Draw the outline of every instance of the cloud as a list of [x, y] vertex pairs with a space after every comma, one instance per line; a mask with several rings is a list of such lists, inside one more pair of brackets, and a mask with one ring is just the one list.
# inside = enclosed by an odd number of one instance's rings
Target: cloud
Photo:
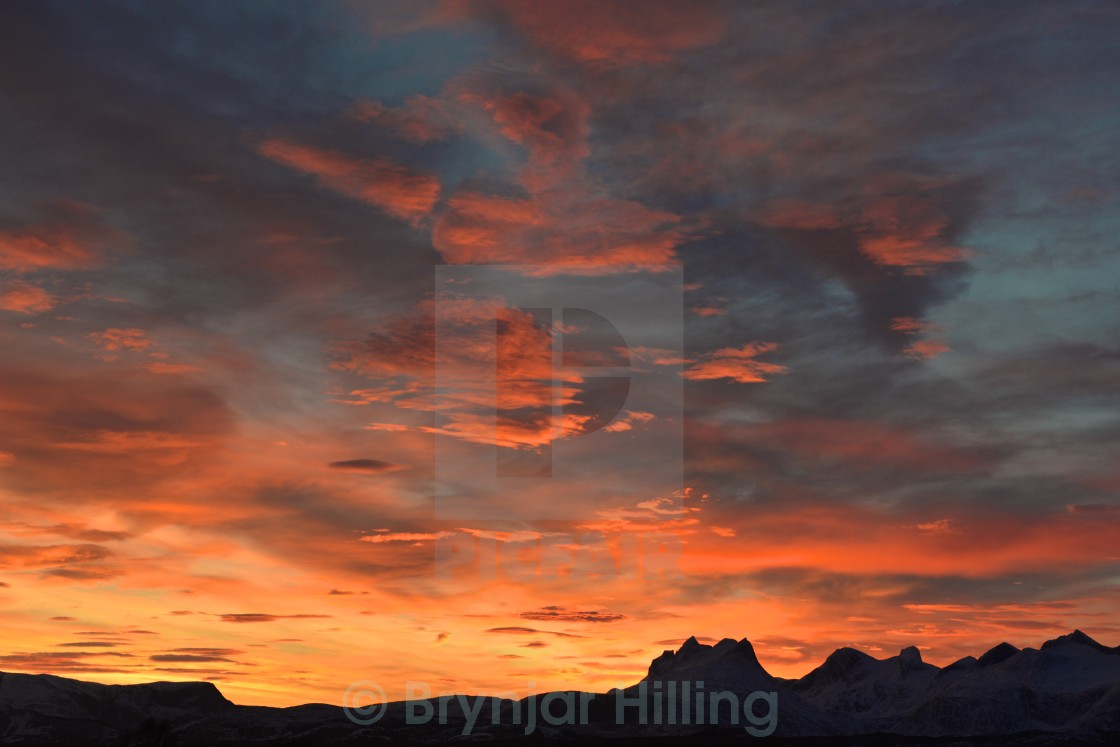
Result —
[[937, 203], [932, 194], [903, 194], [878, 195], [862, 207], [859, 219], [858, 231], [860, 249], [877, 263], [882, 265], [909, 268], [917, 272], [924, 272], [937, 265], [964, 261], [970, 254], [968, 250], [950, 243], [946, 237], [950, 227], [950, 217]]
[[423, 95], [409, 96], [401, 106], [395, 107], [387, 106], [380, 102], [363, 100], [354, 105], [348, 114], [356, 120], [375, 125], [411, 142], [420, 143], [443, 140], [462, 129], [462, 125], [456, 118], [455, 109], [444, 100]]
[[778, 344], [761, 342], [746, 344], [740, 348], [724, 348], [703, 356], [701, 360], [688, 366], [682, 375], [687, 379], [696, 381], [713, 380], [727, 380], [738, 383], [759, 383], [768, 381], [768, 376], [787, 373], [786, 366], [757, 360], [759, 356], [772, 352], [778, 348]]
[[891, 320], [891, 330], [909, 335], [916, 335], [926, 333], [934, 335], [932, 338], [912, 341], [903, 351], [905, 355], [918, 359], [931, 359], [949, 350], [949, 346], [940, 337], [944, 329], [939, 325], [906, 317], [901, 317]]
[[135, 328], [120, 329], [114, 328], [98, 332], [90, 333], [89, 337], [101, 348], [106, 351], [113, 352], [121, 351], [138, 352], [149, 350], [155, 346], [154, 342], [144, 330]]
[[[9, 671], [13, 670], [29, 672], [52, 672], [98, 674], [127, 672], [120, 667], [96, 661], [99, 657], [108, 657], [112, 660], [118, 661], [131, 658], [131, 654], [120, 652], [104, 651], [88, 652], [22, 652], [0, 655], [0, 666]], [[86, 661], [93, 658], [95, 661]]]
[[638, 411], [625, 411], [614, 420], [602, 429], [608, 432], [623, 432], [633, 430], [635, 426], [651, 423], [656, 419], [655, 415], [651, 413]]
[[517, 626], [506, 626], [488, 629], [484, 632], [491, 633], [522, 635], [551, 635], [566, 638], [581, 638], [584, 636], [569, 633], [554, 631], [544, 631], [532, 628]]
[[[35, 490], [49, 505], [51, 496], [62, 495], [72, 510], [86, 502], [102, 501], [127, 485], [137, 490], [133, 495], [149, 495], [138, 502], [151, 506], [150, 488], [169, 477], [169, 468], [202, 467], [204, 456], [216, 454], [230, 425], [232, 416], [223, 400], [207, 388], [166, 382], [122, 365], [111, 371], [86, 364], [27, 370], [23, 366], [35, 360], [24, 357], [22, 365], [8, 366], [0, 375], [0, 384], [8, 396], [0, 398], [0, 450], [18, 455], [4, 468], [12, 484]], [[119, 511], [124, 505], [117, 497], [114, 504]], [[107, 493], [101, 491], [108, 485], [116, 487]]]
[[[383, 423], [370, 423], [363, 427], [369, 430], [392, 432], [402, 432], [410, 430], [410, 426], [401, 424]], [[351, 396], [359, 396], [356, 392], [352, 392]]]
[[263, 140], [258, 146], [261, 154], [279, 163], [315, 177], [326, 187], [379, 208], [395, 217], [417, 223], [431, 212], [439, 197], [441, 184], [434, 176], [413, 171], [404, 166], [383, 158], [356, 158], [333, 151], [300, 144], [284, 139], [275, 138]]
[[0, 545], [0, 567], [17, 568], [45, 568], [53, 566], [65, 566], [95, 563], [111, 557], [113, 553], [107, 548], [92, 544], [74, 545]]
[[83, 567], [77, 568], [66, 567], [62, 568], [48, 568], [41, 571], [43, 577], [55, 577], [75, 581], [103, 581], [125, 575], [124, 569], [117, 567]]
[[[653, 644], [660, 646], [671, 646], [675, 648], [678, 648], [688, 640], [687, 638], [677, 638], [673, 639], [667, 639], [654, 641]], [[717, 643], [718, 639], [707, 636], [693, 636], [698, 642], [705, 643]]]
[[31, 229], [0, 231], [0, 269], [25, 272], [47, 268], [54, 269], [85, 269], [95, 265], [96, 255], [65, 231], [46, 227], [35, 227]]
[[520, 613], [520, 618], [539, 621], [556, 621], [605, 623], [616, 622], [626, 619], [624, 615], [620, 614], [597, 611], [582, 611], [572, 610], [559, 606], [547, 606], [538, 610]]
[[543, 96], [524, 91], [500, 92], [489, 95], [463, 94], [462, 99], [474, 103], [490, 115], [499, 134], [527, 150], [527, 159], [519, 174], [519, 181], [530, 194], [537, 195], [573, 182], [582, 176], [581, 163], [590, 153], [587, 141], [589, 130], [587, 121], [589, 112], [586, 102], [566, 90], [556, 88]]
[[368, 473], [369, 474], [381, 474], [400, 470], [405, 468], [403, 466], [375, 459], [355, 459], [351, 460], [334, 461], [328, 464], [329, 468], [336, 470]]
[[949, 519], [939, 519], [937, 520], [918, 524], [917, 529], [922, 532], [927, 533], [939, 533], [952, 531], [952, 521]]
[[998, 457], [990, 451], [944, 443], [918, 431], [873, 421], [855, 421], [814, 418], [790, 419], [751, 425], [736, 430], [737, 437], [763, 448], [783, 451], [819, 462], [834, 462], [853, 465], [875, 466], [879, 469], [897, 468], [926, 472], [977, 472], [991, 467]]
[[676, 263], [676, 248], [694, 238], [699, 229], [669, 210], [651, 208], [634, 200], [615, 197], [599, 180], [588, 175], [584, 163], [590, 153], [587, 103], [569, 89], [557, 84], [540, 87], [539, 82], [524, 81], [527, 91], [479, 84], [458, 94], [457, 101], [483, 111], [495, 135], [479, 132], [481, 138], [496, 136], [520, 147], [526, 155], [515, 176], [526, 197], [504, 190], [493, 193], [471, 186], [460, 187], [447, 201], [433, 228], [432, 241], [448, 264], [479, 264], [494, 263], [537, 265], [540, 273], [559, 272], [593, 274]]
[[231, 613], [219, 615], [221, 622], [237, 623], [241, 624], [246, 623], [260, 623], [273, 622], [286, 619], [317, 619], [330, 618], [332, 615], [314, 614], [301, 614], [283, 615], [263, 613]]
[[0, 310], [9, 311], [29, 315], [50, 311], [56, 304], [56, 300], [49, 292], [38, 286], [23, 282], [10, 282], [0, 284]]
[[31, 536], [38, 535], [43, 536], [54, 535], [91, 542], [121, 541], [128, 539], [133, 536], [130, 532], [105, 530], [92, 528], [87, 525], [76, 523], [60, 523], [41, 525], [22, 524], [10, 521], [6, 526], [7, 531], [14, 534], [27, 535]]
[[360, 538], [360, 541], [376, 544], [403, 542], [415, 543], [435, 541], [451, 535], [451, 532], [434, 532], [430, 533], [420, 532], [386, 532], [379, 534], [367, 535]]
[[913, 358], [926, 360], [934, 358], [950, 350], [949, 346], [943, 342], [936, 340], [920, 340], [912, 343], [904, 349], [904, 353]]
[[200, 663], [231, 662], [235, 661], [227, 657], [214, 655], [186, 654], [157, 654], [149, 657], [150, 661], [164, 663]]
[[[475, 371], [481, 354], [493, 357], [501, 387], [499, 398], [481, 382], [465, 380], [453, 387], [444, 386], [437, 394], [434, 388], [434, 308], [430, 302], [422, 303], [417, 312], [387, 320], [382, 330], [372, 334], [364, 341], [336, 346], [333, 367], [388, 383], [378, 388], [351, 390], [348, 404], [389, 404], [408, 409], [441, 412], [441, 427], [417, 426], [420, 431], [509, 448], [535, 448], [561, 438], [581, 433], [591, 418], [569, 412], [554, 426], [550, 414], [554, 394], [560, 406], [577, 403], [583, 377], [573, 370], [554, 370], [552, 363], [552, 328], [528, 311], [506, 307], [502, 300], [447, 296], [440, 304], [441, 321], [447, 334], [441, 342], [441, 364], [448, 370]], [[499, 352], [488, 348], [498, 329]], [[498, 405], [499, 416], [483, 411]], [[554, 392], [554, 380], [561, 384]]]
[[176, 364], [157, 361], [145, 364], [145, 369], [151, 373], [158, 375], [179, 375], [201, 372], [202, 368], [188, 364]]
[[499, 12], [535, 44], [567, 59], [590, 65], [662, 64], [672, 59], [674, 54], [717, 42], [727, 27], [719, 14], [706, 3], [693, 3], [686, 8], [667, 0], [655, 0], [637, 5], [621, 2], [597, 2], [593, 0], [578, 0], [560, 5], [541, 0], [522, 2], [518, 0], [453, 0], [444, 4], [442, 17], [450, 20], [466, 14], [484, 16]]
[[1068, 512], [1073, 513], [1108, 514], [1120, 511], [1120, 506], [1109, 504], [1096, 503], [1094, 504], [1069, 504], [1066, 508]]
[[[226, 648], [188, 647], [171, 649], [170, 654], [163, 655], [176, 655], [178, 654], [200, 656], [217, 657], [227, 657], [241, 655], [246, 652], [238, 649]], [[160, 659], [166, 661], [170, 661], [170, 659]]]
[[891, 320], [891, 329], [897, 331], [909, 334], [941, 330], [939, 326], [931, 323], [907, 317], [899, 317]]
[[784, 199], [768, 202], [759, 212], [757, 220], [766, 227], [805, 230], [830, 230], [841, 228], [844, 224], [832, 205], [811, 203], [799, 200]]
[[969, 250], [952, 244], [948, 237], [953, 230], [951, 215], [939, 204], [937, 195], [945, 186], [934, 183], [926, 185], [889, 175], [870, 179], [862, 197], [845, 199], [847, 206], [840, 208], [832, 205], [785, 199], [769, 202], [760, 210], [756, 218], [760, 224], [772, 228], [808, 231], [830, 231], [845, 229], [854, 231], [861, 251], [878, 265], [903, 268], [914, 274], [923, 274], [942, 264], [964, 262], [970, 255]]
[[101, 222], [97, 212], [92, 206], [69, 200], [53, 200], [42, 204], [30, 213], [39, 217], [17, 222], [0, 220], [0, 269], [22, 274], [48, 270], [59, 271], [89, 270], [99, 265], [111, 247], [125, 243], [123, 236]]
[[524, 264], [541, 266], [541, 271], [598, 274], [677, 263], [676, 248], [691, 239], [691, 230], [683, 225], [681, 217], [671, 212], [648, 208], [636, 202], [583, 191], [566, 191], [539, 198], [522, 198], [488, 195], [472, 190], [462, 190], [449, 199], [447, 209], [438, 217], [433, 233], [433, 242], [448, 264]]

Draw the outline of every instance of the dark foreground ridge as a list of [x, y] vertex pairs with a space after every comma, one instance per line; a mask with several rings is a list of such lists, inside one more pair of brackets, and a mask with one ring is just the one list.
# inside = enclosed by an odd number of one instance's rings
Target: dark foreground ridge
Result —
[[[234, 705], [211, 684], [197, 682], [102, 685], [47, 675], [0, 673], [0, 743], [16, 745], [114, 745], [138, 747], [394, 745], [480, 740], [492, 744], [741, 744], [763, 738], [770, 745], [1120, 745], [1120, 647], [1106, 647], [1078, 630], [1032, 649], [1000, 644], [978, 657], [967, 657], [942, 668], [923, 662], [918, 648], [906, 647], [896, 656], [879, 660], [852, 648], [840, 648], [806, 676], [795, 680], [773, 677], [760, 664], [749, 641], [726, 639], [711, 647], [691, 638], [676, 651], [666, 651], [652, 662], [646, 677], [628, 688], [597, 694], [543, 694], [521, 701], [466, 696], [446, 698], [444, 723], [440, 723], [438, 702], [389, 703], [375, 724], [356, 725], [341, 707], [318, 704], [281, 708]], [[551, 696], [553, 720], [566, 723], [545, 723], [540, 704]]]

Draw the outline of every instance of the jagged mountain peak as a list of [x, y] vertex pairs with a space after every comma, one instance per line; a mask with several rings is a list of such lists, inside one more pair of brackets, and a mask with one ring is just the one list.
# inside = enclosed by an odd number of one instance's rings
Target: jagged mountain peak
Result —
[[952, 672], [967, 671], [974, 669], [978, 666], [978, 659], [970, 655], [961, 658], [942, 668], [941, 674]]
[[807, 687], [828, 682], [853, 678], [858, 672], [863, 671], [878, 661], [867, 653], [851, 647], [841, 647], [830, 654], [822, 664], [801, 678], [797, 685]]
[[848, 669], [854, 666], [867, 663], [876, 660], [871, 655], [858, 649], [850, 647], [841, 647], [828, 656], [823, 665], [834, 669], [839, 668]]
[[1041, 650], [1047, 650], [1059, 646], [1072, 644], [1086, 646], [1104, 653], [1114, 654], [1118, 652], [1116, 648], [1103, 645], [1079, 629], [1076, 629], [1070, 633], [1060, 636], [1054, 639], [1049, 640], [1042, 644]]
[[1019, 653], [1020, 649], [1006, 642], [1002, 642], [989, 650], [979, 657], [976, 661], [977, 667], [985, 667], [1000, 663], [1006, 660], [1015, 654]]
[[900, 650], [899, 654], [897, 658], [902, 668], [911, 669], [921, 668], [924, 663], [919, 649], [915, 646], [909, 646]]
[[651, 662], [647, 678], [669, 675], [680, 671], [706, 667], [716, 664], [734, 664], [737, 668], [764, 670], [758, 660], [753, 647], [749, 640], [745, 638], [737, 641], [732, 638], [725, 638], [713, 645], [701, 643], [692, 635], [676, 651], [666, 650]]
[[695, 636], [690, 636], [682, 645], [678, 651], [678, 654], [689, 654], [703, 649], [705, 646], [699, 642]]

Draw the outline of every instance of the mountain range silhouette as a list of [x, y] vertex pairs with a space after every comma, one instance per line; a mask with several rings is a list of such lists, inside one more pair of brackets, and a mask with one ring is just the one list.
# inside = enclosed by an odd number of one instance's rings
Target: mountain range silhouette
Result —
[[[621, 690], [586, 695], [586, 716], [560, 725], [539, 721], [527, 735], [523, 718], [549, 694], [538, 694], [532, 702], [454, 695], [443, 704], [447, 722], [407, 723], [409, 715], [424, 711], [418, 702], [388, 702], [376, 723], [358, 725], [338, 706], [314, 704], [285, 708], [234, 705], [208, 682], [161, 682], [133, 685], [103, 685], [44, 674], [0, 673], [0, 743], [18, 745], [127, 745], [131, 747], [195, 747], [219, 745], [307, 745], [414, 744], [464, 740], [495, 743], [530, 742], [694, 744], [737, 743], [752, 739], [747, 712], [710, 704], [718, 692], [745, 700], [752, 694], [777, 708], [771, 736], [762, 737], [776, 744], [1032, 744], [1120, 745], [1120, 647], [1107, 647], [1077, 629], [1033, 649], [1001, 643], [978, 657], [968, 656], [942, 668], [924, 662], [917, 647], [906, 647], [895, 656], [879, 660], [854, 648], [841, 648], [799, 680], [774, 677], [759, 663], [750, 641], [729, 639], [707, 646], [690, 637], [680, 648], [654, 658], [644, 679]], [[637, 718], [639, 702], [650, 708], [643, 723]], [[622, 702], [626, 719], [617, 719]]]

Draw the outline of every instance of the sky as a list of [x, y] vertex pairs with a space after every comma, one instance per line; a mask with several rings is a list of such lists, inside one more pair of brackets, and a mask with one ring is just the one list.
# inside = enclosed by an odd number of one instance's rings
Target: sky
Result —
[[941, 666], [1004, 641], [1029, 646], [1078, 627], [1109, 644], [1120, 643], [1120, 208], [1120, 7], [1110, 2], [552, 2], [497, 0], [101, 3], [6, 1], [0, 11], [0, 671], [43, 672], [108, 683], [209, 679], [238, 704], [338, 703], [351, 681], [376, 680], [392, 698], [412, 679], [443, 693], [610, 688], [639, 680], [652, 657], [686, 639], [749, 638], [772, 674], [800, 677], [840, 645], [886, 657], [913, 643]]

